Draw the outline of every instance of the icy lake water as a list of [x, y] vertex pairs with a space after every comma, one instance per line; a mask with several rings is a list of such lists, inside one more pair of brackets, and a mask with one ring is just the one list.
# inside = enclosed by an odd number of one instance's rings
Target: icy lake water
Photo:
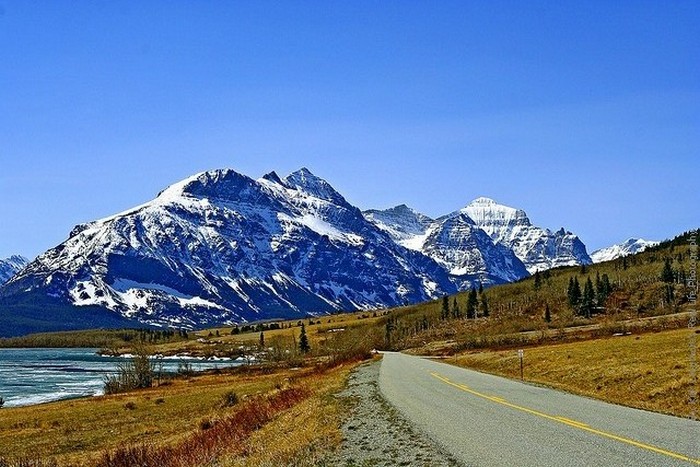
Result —
[[[114, 373], [118, 363], [125, 361], [125, 358], [105, 357], [97, 354], [98, 349], [70, 348], [68, 349], [0, 349], [0, 396], [4, 398], [6, 407], [29, 405], [76, 397], [98, 395], [103, 393], [104, 376]], [[211, 361], [177, 358], [163, 359], [163, 371], [175, 372], [180, 362], [189, 362], [194, 370], [218, 368], [239, 364], [233, 361]]]

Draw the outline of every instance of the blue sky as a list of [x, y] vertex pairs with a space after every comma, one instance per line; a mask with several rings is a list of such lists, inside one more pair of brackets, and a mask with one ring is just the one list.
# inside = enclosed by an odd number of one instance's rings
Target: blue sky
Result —
[[318, 1], [37, 2], [0, 0], [0, 258], [17, 252], [32, 257], [64, 240], [74, 224], [110, 215], [153, 198], [164, 187], [199, 171], [227, 166], [256, 178], [273, 169], [284, 175], [305, 165], [328, 181], [360, 208], [386, 208], [403, 202], [433, 216], [451, 212], [481, 194], [526, 210], [536, 224], [555, 229], [563, 226], [577, 233], [591, 250], [634, 236], [661, 240], [698, 225], [700, 149], [700, 2], [651, 1], [512, 1]]

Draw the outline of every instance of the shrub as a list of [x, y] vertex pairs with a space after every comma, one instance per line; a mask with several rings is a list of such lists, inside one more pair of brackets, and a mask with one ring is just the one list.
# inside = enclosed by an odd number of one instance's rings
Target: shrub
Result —
[[224, 407], [230, 407], [234, 406], [239, 402], [239, 398], [236, 392], [232, 391], [228, 391], [228, 392], [222, 395], [221, 402], [221, 406]]
[[122, 363], [117, 366], [117, 374], [105, 377], [104, 380], [104, 386], [105, 394], [113, 394], [143, 388], [152, 387], [155, 370], [154, 364], [149, 360], [149, 356], [144, 347], [138, 347], [135, 351], [134, 357], [129, 361]]
[[5, 402], [4, 398], [1, 395], [0, 398], [0, 408], [2, 408], [4, 406]]
[[125, 409], [130, 410], [135, 410], [136, 408], [136, 404], [132, 401], [128, 402], [124, 405], [124, 407]]

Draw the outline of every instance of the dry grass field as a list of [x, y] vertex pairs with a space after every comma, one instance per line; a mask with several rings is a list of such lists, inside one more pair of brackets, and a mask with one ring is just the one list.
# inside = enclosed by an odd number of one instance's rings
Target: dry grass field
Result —
[[[30, 460], [37, 459], [56, 461], [58, 465], [95, 465], [116, 449], [147, 447], [158, 455], [167, 456], [169, 452], [202, 452], [204, 456], [213, 453], [221, 460], [220, 465], [274, 465], [304, 462], [319, 453], [332, 451], [339, 440], [339, 407], [331, 394], [340, 390], [353, 364], [346, 364], [330, 369], [309, 368], [212, 374], [174, 380], [172, 384], [123, 394], [71, 400], [20, 408], [7, 408], [0, 410], [0, 457], [5, 457], [11, 466], [18, 459]], [[249, 427], [243, 426], [234, 443], [225, 443], [217, 433], [217, 427], [249, 420], [250, 414], [256, 414]], [[236, 392], [239, 402], [231, 406], [224, 403], [227, 393]], [[116, 462], [106, 465], [123, 465]]]
[[[524, 351], [524, 380], [561, 389], [566, 391], [633, 407], [681, 416], [689, 416], [693, 410], [700, 414], [700, 407], [693, 407], [689, 402], [689, 395], [692, 384], [691, 374], [690, 343], [694, 341], [696, 347], [700, 350], [700, 335], [696, 335], [693, 330], [682, 329], [670, 331], [613, 337], [560, 344], [529, 347]], [[447, 362], [474, 369], [513, 378], [521, 377], [517, 350], [471, 352], [448, 358]]]

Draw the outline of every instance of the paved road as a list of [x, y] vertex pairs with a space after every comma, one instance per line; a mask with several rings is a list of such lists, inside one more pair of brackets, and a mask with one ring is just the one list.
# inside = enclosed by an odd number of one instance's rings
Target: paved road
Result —
[[385, 353], [380, 372], [380, 388], [384, 397], [417, 426], [452, 455], [468, 466], [511, 466], [515, 467], [580, 466], [677, 466], [700, 465], [700, 422], [623, 407], [477, 372], [426, 359], [395, 353]]

